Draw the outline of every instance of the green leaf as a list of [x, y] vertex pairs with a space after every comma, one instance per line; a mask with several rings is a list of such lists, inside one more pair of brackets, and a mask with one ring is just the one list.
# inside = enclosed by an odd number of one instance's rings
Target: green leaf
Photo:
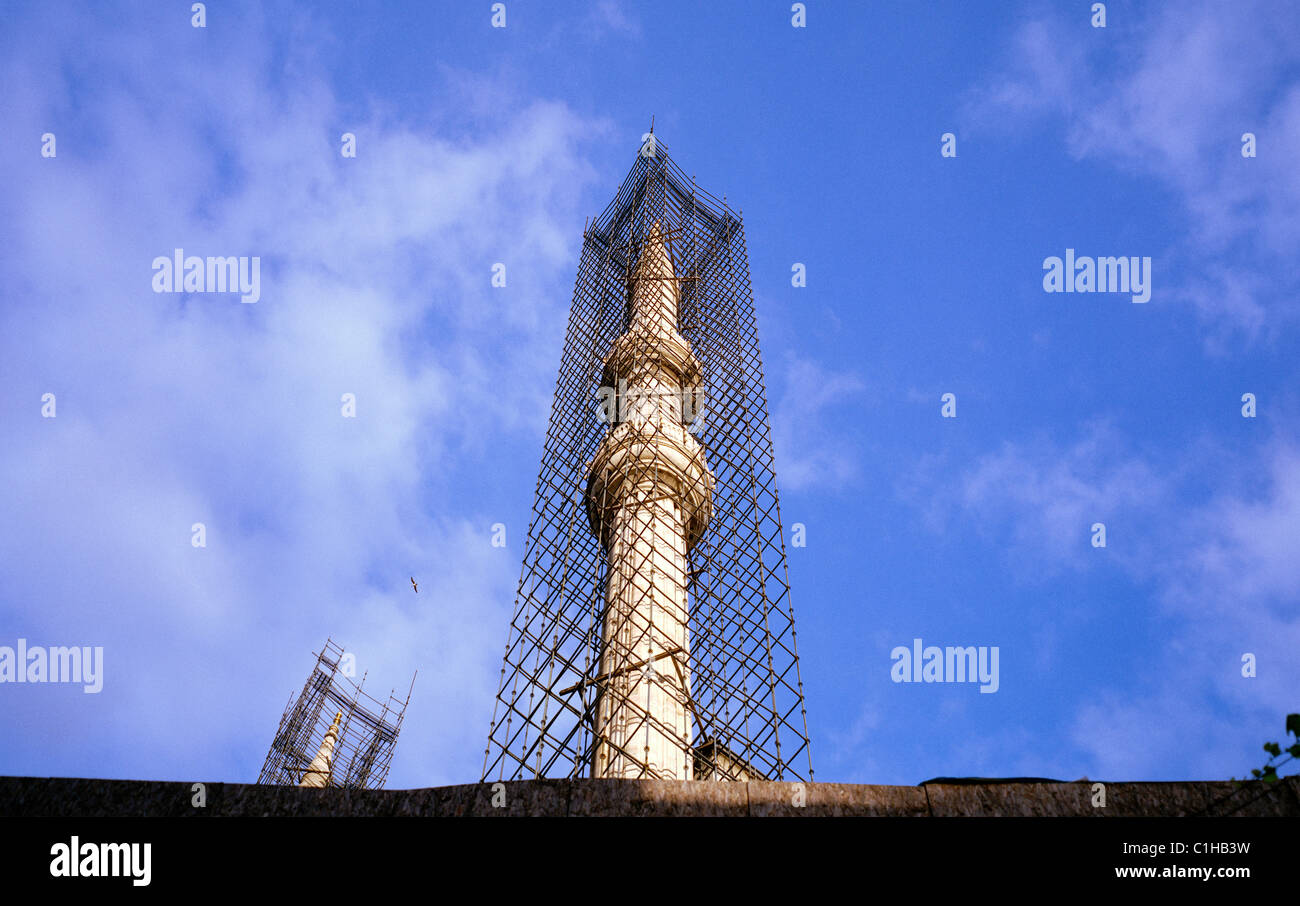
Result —
[[1300, 714], [1288, 714], [1286, 720], [1286, 728], [1287, 732], [1300, 738]]
[[1281, 753], [1281, 749], [1278, 743], [1274, 742], [1268, 742], [1263, 745], [1264, 750], [1274, 757], [1278, 757]]
[[1259, 779], [1263, 773], [1258, 769], [1252, 769], [1252, 775], [1255, 779]]
[[1300, 743], [1297, 743], [1290, 746], [1287, 750], [1290, 755], [1296, 758], [1300, 759]]

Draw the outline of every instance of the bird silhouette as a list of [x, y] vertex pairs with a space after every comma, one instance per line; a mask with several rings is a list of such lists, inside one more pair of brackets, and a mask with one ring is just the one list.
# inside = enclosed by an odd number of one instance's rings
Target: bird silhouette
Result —
[[415, 581], [413, 577], [412, 576], [410, 580], [416, 593], [418, 593], [418, 586]]

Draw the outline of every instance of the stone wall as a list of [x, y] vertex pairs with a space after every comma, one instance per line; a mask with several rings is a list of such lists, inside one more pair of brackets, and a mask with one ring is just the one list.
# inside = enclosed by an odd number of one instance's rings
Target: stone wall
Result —
[[206, 808], [195, 808], [190, 782], [11, 777], [0, 777], [0, 816], [88, 817], [93, 816], [660, 816], [1124, 816], [1253, 815], [1300, 817], [1300, 778], [1292, 777], [1268, 786], [1253, 781], [1239, 789], [1229, 781], [1106, 783], [1106, 808], [1093, 808], [1092, 781], [1052, 782], [980, 780], [940, 780], [917, 787], [819, 783], [598, 780], [553, 780], [476, 784], [409, 790], [322, 790], [234, 783], [206, 783]]

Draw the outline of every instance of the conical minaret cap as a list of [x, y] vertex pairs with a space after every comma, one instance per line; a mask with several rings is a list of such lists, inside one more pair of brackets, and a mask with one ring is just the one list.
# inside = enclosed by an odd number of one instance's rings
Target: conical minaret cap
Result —
[[664, 336], [676, 333], [679, 311], [679, 289], [672, 261], [660, 223], [656, 220], [643, 242], [629, 285], [633, 325]]

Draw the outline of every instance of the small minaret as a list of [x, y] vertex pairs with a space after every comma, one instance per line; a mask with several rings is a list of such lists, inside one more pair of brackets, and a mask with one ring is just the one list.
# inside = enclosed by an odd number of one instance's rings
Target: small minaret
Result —
[[307, 769], [299, 786], [313, 788], [323, 788], [328, 785], [332, 768], [333, 752], [337, 738], [339, 725], [343, 716], [340, 710], [326, 733], [319, 751]]
[[702, 380], [701, 365], [678, 328], [680, 289], [658, 221], [646, 236], [628, 283], [630, 324], [604, 359], [603, 384], [616, 389], [617, 415], [588, 469], [586, 501], [590, 525], [607, 553], [607, 580], [599, 673], [596, 680], [594, 777], [680, 779], [693, 778], [687, 583], [687, 556], [711, 520], [714, 479], [702, 451], [686, 425]]

